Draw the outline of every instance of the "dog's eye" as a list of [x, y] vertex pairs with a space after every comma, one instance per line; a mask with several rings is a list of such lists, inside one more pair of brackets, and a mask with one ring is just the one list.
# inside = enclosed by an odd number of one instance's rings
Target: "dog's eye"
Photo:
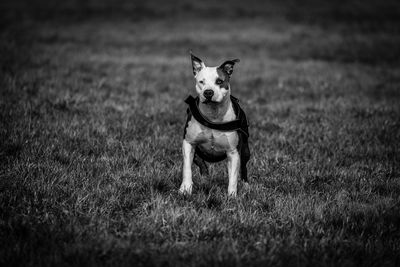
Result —
[[217, 79], [216, 82], [217, 85], [221, 85], [223, 82], [223, 80], [219, 79]]
[[204, 81], [202, 80], [198, 82], [201, 84], [204, 85]]

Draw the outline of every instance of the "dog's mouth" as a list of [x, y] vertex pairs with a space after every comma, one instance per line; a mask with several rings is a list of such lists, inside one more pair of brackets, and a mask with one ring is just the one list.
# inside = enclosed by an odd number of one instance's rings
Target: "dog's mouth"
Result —
[[206, 99], [202, 102], [205, 104], [218, 104], [219, 102], [211, 100], [212, 99]]

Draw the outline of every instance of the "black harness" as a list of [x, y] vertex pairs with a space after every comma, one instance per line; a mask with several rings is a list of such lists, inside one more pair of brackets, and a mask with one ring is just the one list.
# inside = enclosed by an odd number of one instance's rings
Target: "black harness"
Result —
[[[250, 157], [250, 152], [248, 144], [249, 133], [248, 128], [248, 122], [245, 114], [238, 103], [239, 101], [236, 97], [230, 96], [235, 114], [237, 119], [228, 122], [222, 123], [216, 123], [210, 121], [202, 115], [198, 107], [199, 97], [194, 98], [190, 95], [185, 101], [188, 105], [187, 113], [188, 115], [184, 131], [184, 137], [185, 137], [188, 124], [192, 116], [201, 124], [209, 128], [221, 131], [237, 131], [239, 138], [238, 146], [237, 148], [239, 152], [240, 156], [241, 164], [241, 178], [245, 181], [247, 181], [247, 169], [246, 165]], [[218, 157], [210, 155], [196, 147], [195, 152], [200, 158], [208, 162], [216, 162], [226, 159], [226, 154]]]

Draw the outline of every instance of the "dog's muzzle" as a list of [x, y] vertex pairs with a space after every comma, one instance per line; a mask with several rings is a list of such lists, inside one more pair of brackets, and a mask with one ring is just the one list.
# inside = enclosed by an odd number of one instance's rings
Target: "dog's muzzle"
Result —
[[208, 89], [203, 92], [204, 97], [208, 100], [211, 100], [212, 96], [213, 98], [214, 92], [215, 91]]

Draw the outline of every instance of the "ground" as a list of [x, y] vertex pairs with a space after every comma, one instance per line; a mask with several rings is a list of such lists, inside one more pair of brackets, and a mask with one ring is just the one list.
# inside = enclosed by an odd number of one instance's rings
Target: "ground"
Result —
[[[77, 265], [136, 266], [399, 266], [400, 258], [400, 9], [396, 1], [339, 1], [321, 6], [315, 1], [233, 1], [228, 5], [220, 2], [204, 1], [197, 3], [181, 0], [172, 5], [150, 1], [145, 4], [123, 1], [118, 4], [67, 1], [57, 4], [44, 1], [19, 1], [1, 5], [0, 42], [0, 239], [0, 262], [2, 266], [73, 266]], [[227, 164], [212, 164], [210, 177], [201, 177], [195, 168], [193, 196], [178, 195], [182, 167], [181, 144], [186, 115], [185, 97], [195, 93], [189, 54], [190, 49], [210, 65], [217, 65], [228, 59], [239, 58], [231, 82], [233, 95], [238, 98], [250, 121], [250, 139], [249, 186], [240, 183], [237, 199], [227, 197]]]

